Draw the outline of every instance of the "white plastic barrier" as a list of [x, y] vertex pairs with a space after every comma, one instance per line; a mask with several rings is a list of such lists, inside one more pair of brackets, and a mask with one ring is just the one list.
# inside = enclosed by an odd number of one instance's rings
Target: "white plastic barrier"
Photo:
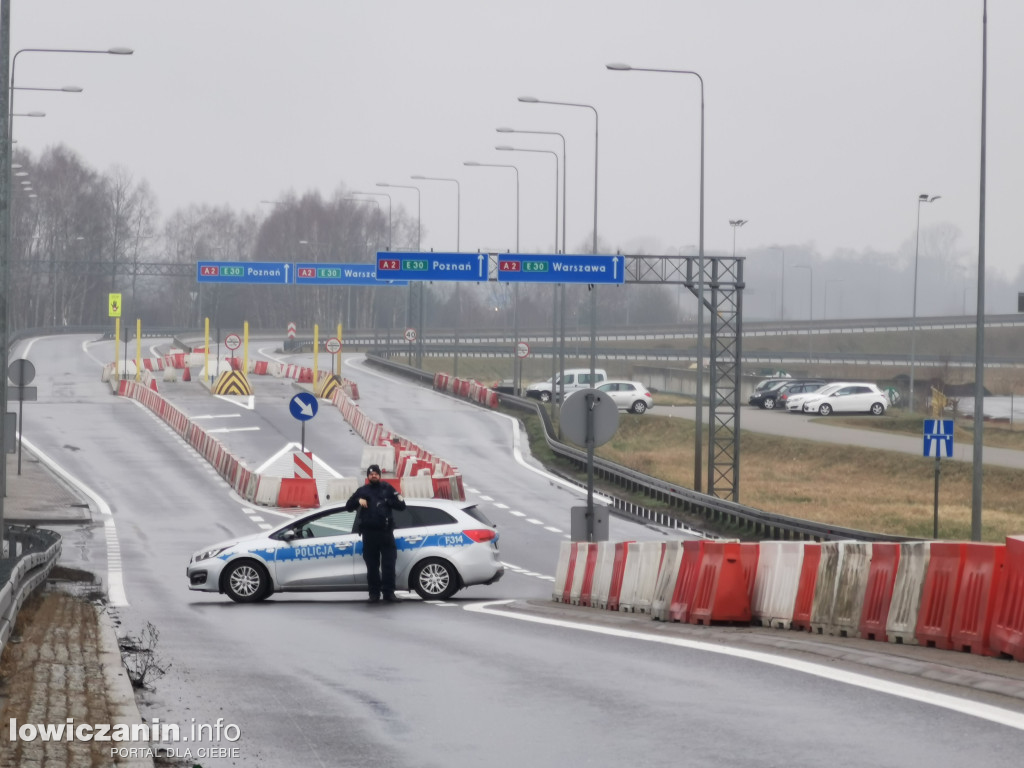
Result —
[[402, 478], [401, 487], [402, 493], [405, 497], [416, 498], [433, 498], [434, 494], [433, 481], [430, 473], [411, 476]]
[[671, 540], [667, 542], [661, 567], [658, 576], [651, 608], [651, 614], [653, 619], [661, 621], [669, 621], [669, 613], [683, 554], [683, 540]]
[[626, 561], [620, 593], [619, 606], [619, 612], [635, 612], [635, 602], [641, 567], [640, 558], [640, 547], [639, 542], [627, 542]]
[[393, 473], [395, 468], [395, 453], [392, 447], [386, 446], [379, 446], [367, 445], [363, 447], [361, 457], [361, 468], [365, 468], [373, 464], [379, 465], [384, 473]]
[[176, 371], [172, 368], [163, 368], [163, 382], [176, 382], [178, 378]]
[[651, 614], [653, 602], [665, 551], [665, 542], [647, 541], [639, 544], [640, 561], [633, 603], [635, 612]]
[[559, 558], [556, 566], [555, 577], [552, 594], [552, 600], [558, 602], [563, 602], [569, 566], [573, 556], [574, 546], [573, 542], [562, 541], [560, 545], [559, 554]]
[[764, 541], [759, 544], [759, 556], [751, 608], [753, 620], [761, 625], [787, 629], [791, 626], [804, 554], [804, 545], [800, 542], [786, 542]]
[[363, 483], [359, 478], [353, 477], [347, 478], [332, 478], [325, 481], [318, 481], [318, 492], [321, 500], [323, 504], [345, 502], [357, 489]]
[[872, 546], [870, 542], [840, 541], [841, 556], [836, 589], [836, 595], [831, 614], [829, 634], [842, 637], [859, 637], [859, 626], [870, 568]]
[[253, 503], [263, 506], [276, 506], [281, 486], [281, 478], [261, 475], [253, 499]]
[[596, 547], [596, 543], [588, 542], [577, 542], [577, 546], [574, 570], [572, 584], [570, 588], [569, 602], [574, 605], [579, 605], [582, 588], [586, 573], [586, 568], [591, 548]]
[[838, 542], [821, 542], [821, 556], [819, 564], [814, 596], [812, 604], [810, 622], [812, 632], [819, 634], [827, 634], [830, 627], [832, 606], [834, 602], [841, 552]]
[[599, 542], [598, 547], [598, 553], [591, 593], [591, 605], [602, 610], [607, 608], [614, 561], [615, 549], [615, 542]]
[[930, 542], [903, 542], [901, 546], [900, 557], [886, 627], [886, 632], [889, 642], [913, 645], [918, 644], [915, 633], [923, 587], [930, 560]]

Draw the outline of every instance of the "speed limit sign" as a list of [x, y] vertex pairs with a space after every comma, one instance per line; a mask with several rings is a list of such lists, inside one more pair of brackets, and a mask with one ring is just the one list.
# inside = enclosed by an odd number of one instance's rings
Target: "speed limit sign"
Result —
[[225, 337], [224, 343], [227, 348], [233, 351], [239, 348], [241, 341], [240, 337], [236, 334], [232, 333]]
[[417, 333], [415, 328], [410, 328], [406, 329], [404, 333], [404, 337], [407, 341], [411, 342], [415, 341], [417, 337]]
[[530, 348], [527, 342], [521, 342], [523, 341], [517, 343], [516, 350], [516, 354], [518, 358], [523, 359], [527, 358], [530, 353]]
[[335, 337], [330, 337], [325, 343], [325, 348], [327, 352], [333, 355], [341, 351], [341, 341]]

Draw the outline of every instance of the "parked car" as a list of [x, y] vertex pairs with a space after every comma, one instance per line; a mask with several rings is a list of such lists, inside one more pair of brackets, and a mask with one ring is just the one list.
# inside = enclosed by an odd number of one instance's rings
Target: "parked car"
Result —
[[[568, 393], [576, 390], [594, 387], [608, 380], [607, 372], [603, 369], [595, 369], [592, 381], [590, 368], [580, 368], [578, 369], [565, 369], [564, 374], [564, 391]], [[541, 382], [532, 383], [527, 388], [526, 393], [527, 397], [538, 399], [542, 402], [548, 403], [561, 389], [559, 379], [556, 375], [553, 384], [551, 379]]]
[[[321, 508], [266, 531], [213, 544], [193, 554], [187, 567], [189, 590], [222, 593], [237, 602], [258, 602], [277, 592], [333, 592], [367, 591], [366, 569], [362, 556], [362, 539], [352, 530], [355, 513], [335, 505]], [[394, 511], [397, 552], [396, 585], [400, 590], [413, 589], [424, 599], [444, 600], [463, 587], [496, 582], [505, 573], [497, 545], [498, 535], [495, 527], [475, 505], [443, 499], [407, 499], [406, 509]]]
[[[823, 380], [809, 380], [793, 382], [785, 385], [777, 392], [774, 404], [774, 408], [786, 410], [788, 400], [792, 397], [799, 395], [811, 393], [818, 391], [827, 383]], [[765, 407], [770, 408], [766, 403]]]
[[876, 415], [883, 415], [889, 403], [887, 397], [877, 385], [866, 383], [854, 383], [845, 385], [828, 394], [823, 395], [817, 394], [803, 403], [803, 413], [817, 413], [825, 417], [833, 413], [866, 412]]
[[785, 408], [789, 412], [803, 413], [803, 404], [811, 399], [828, 395], [846, 385], [848, 382], [835, 382], [824, 385], [816, 391], [792, 395], [787, 398]]
[[620, 410], [626, 410], [636, 414], [642, 414], [653, 406], [653, 399], [648, 388], [640, 382], [615, 380], [603, 383], [596, 387], [599, 391], [607, 393]]
[[786, 392], [804, 385], [811, 385], [811, 389], [819, 387], [825, 383], [823, 379], [789, 379], [780, 381], [773, 386], [753, 393], [748, 400], [749, 405], [755, 405], [763, 409], [773, 410], [778, 404], [779, 398]]
[[774, 377], [761, 380], [754, 389], [754, 392], [761, 391], [772, 388], [781, 383], [793, 381], [792, 377], [787, 376], [785, 377]]

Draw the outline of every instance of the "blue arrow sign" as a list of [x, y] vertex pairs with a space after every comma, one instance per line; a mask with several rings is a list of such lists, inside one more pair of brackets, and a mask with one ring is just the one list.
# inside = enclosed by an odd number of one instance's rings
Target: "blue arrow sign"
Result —
[[625, 283], [624, 256], [584, 255], [556, 255], [498, 254], [498, 282], [615, 284]]
[[315, 396], [307, 392], [298, 392], [289, 402], [289, 409], [293, 417], [298, 420], [303, 422], [311, 419], [316, 415], [318, 408], [318, 402]]
[[290, 284], [293, 280], [294, 269], [292, 263], [270, 262], [212, 262], [202, 261], [197, 263], [197, 282], [202, 283], [270, 284]]
[[378, 280], [375, 265], [363, 263], [338, 263], [334, 264], [314, 263], [300, 263], [295, 265], [295, 284], [300, 285], [347, 285], [370, 286], [404, 286], [408, 285], [407, 281], [393, 280]]
[[466, 254], [458, 253], [377, 252], [377, 280], [384, 280], [482, 282], [488, 281], [488, 255], [479, 253]]
[[933, 447], [937, 458], [942, 454], [941, 445], [945, 445], [945, 454], [948, 458], [953, 456], [954, 424], [953, 420], [924, 420], [924, 441], [923, 448], [925, 457], [931, 456]]

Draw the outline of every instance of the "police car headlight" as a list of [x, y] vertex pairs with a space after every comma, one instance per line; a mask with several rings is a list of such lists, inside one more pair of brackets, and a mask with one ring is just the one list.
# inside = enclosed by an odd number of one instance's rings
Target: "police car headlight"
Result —
[[228, 546], [222, 546], [198, 552], [193, 557], [193, 562], [197, 562], [215, 557], [231, 548]]

